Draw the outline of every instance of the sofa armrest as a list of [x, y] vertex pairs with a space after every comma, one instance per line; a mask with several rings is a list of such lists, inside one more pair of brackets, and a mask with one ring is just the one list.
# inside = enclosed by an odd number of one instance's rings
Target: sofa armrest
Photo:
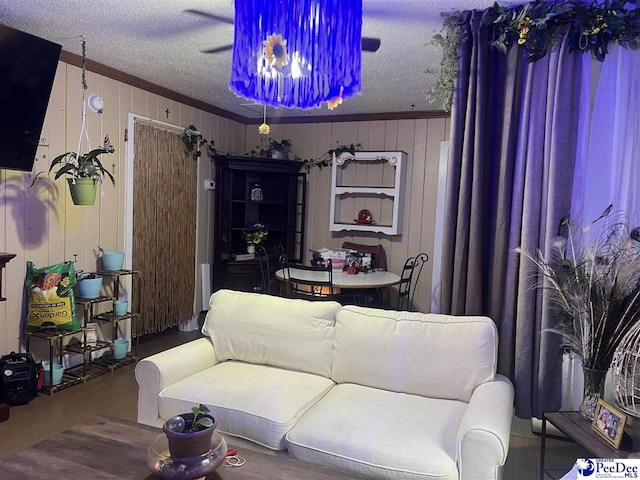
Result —
[[135, 375], [139, 387], [138, 404], [138, 422], [149, 425], [156, 426], [163, 425], [159, 415], [159, 393], [165, 388], [184, 378], [210, 367], [218, 363], [214, 351], [213, 344], [209, 338], [201, 338], [141, 360], [136, 366]]
[[460, 480], [484, 480], [501, 478], [501, 466], [505, 463], [509, 448], [510, 431], [513, 414], [514, 388], [509, 380], [498, 374], [494, 381], [487, 382], [477, 387], [473, 393], [459, 428], [457, 436], [457, 461]]

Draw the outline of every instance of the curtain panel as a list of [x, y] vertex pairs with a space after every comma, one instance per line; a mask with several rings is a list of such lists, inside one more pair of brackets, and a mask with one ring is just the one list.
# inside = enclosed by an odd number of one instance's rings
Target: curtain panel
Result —
[[141, 299], [141, 317], [137, 324], [136, 335], [161, 332], [186, 320], [191, 320], [194, 312], [196, 228], [197, 164], [191, 157], [184, 154], [184, 147], [180, 135], [140, 122], [135, 123], [135, 146], [133, 208], [133, 268], [142, 272]]
[[[640, 51], [627, 49], [618, 45], [612, 48], [603, 63], [594, 61], [586, 62], [583, 67], [583, 82], [596, 86], [593, 92], [585, 89], [583, 107], [584, 111], [575, 170], [571, 218], [576, 222], [585, 225], [597, 218], [608, 205], [613, 204], [615, 210], [625, 211], [632, 223], [640, 223], [640, 190], [637, 185], [640, 180]], [[598, 229], [589, 229], [584, 237], [587, 242], [595, 240]]]
[[516, 394], [516, 414], [521, 417], [541, 416], [544, 411], [557, 409], [560, 405], [561, 350], [559, 337], [544, 330], [555, 325], [544, 290], [531, 290], [531, 278], [536, 269], [519, 258], [514, 249], [520, 246], [530, 251], [540, 250], [547, 254], [562, 218], [570, 213], [573, 175], [581, 94], [581, 54], [570, 53], [564, 44], [539, 62], [527, 63], [520, 48], [514, 47], [506, 55], [490, 47], [490, 27], [481, 26], [482, 11], [465, 12], [462, 18], [463, 40], [459, 50], [460, 64], [454, 99], [443, 238], [441, 308], [443, 312], [458, 315], [487, 315], [495, 321], [499, 332], [499, 371], [514, 382]]

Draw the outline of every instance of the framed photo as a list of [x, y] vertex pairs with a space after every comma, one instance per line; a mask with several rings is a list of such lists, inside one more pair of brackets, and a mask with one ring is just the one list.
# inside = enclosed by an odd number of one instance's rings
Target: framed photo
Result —
[[595, 414], [592, 425], [592, 429], [602, 437], [606, 441], [617, 449], [619, 448], [622, 439], [624, 427], [627, 419], [626, 415], [601, 399], [599, 399], [596, 406]]

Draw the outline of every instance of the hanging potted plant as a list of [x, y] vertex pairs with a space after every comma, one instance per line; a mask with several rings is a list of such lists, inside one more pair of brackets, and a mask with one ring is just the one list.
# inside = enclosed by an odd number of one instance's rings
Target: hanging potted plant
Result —
[[[89, 152], [82, 154], [83, 135], [88, 136], [86, 132], [86, 110], [87, 102], [85, 97], [87, 88], [85, 63], [86, 57], [86, 41], [82, 36], [82, 99], [81, 103], [82, 121], [79, 137], [77, 152], [67, 152], [56, 157], [50, 165], [49, 173], [57, 168], [54, 179], [66, 175], [74, 205], [94, 205], [97, 183], [102, 181], [106, 175], [115, 186], [115, 180], [112, 174], [104, 168], [99, 158], [100, 155], [114, 153], [115, 149], [111, 143], [108, 135], [105, 136], [103, 146], [93, 150], [89, 144]], [[94, 94], [89, 97], [90, 108], [97, 113], [102, 113], [102, 100]]]
[[99, 159], [100, 154], [114, 153], [115, 149], [111, 144], [108, 136], [106, 134], [103, 147], [94, 149], [87, 153], [79, 156], [76, 152], [67, 152], [55, 158], [52, 163], [49, 170], [50, 174], [57, 167], [54, 179], [57, 179], [66, 174], [72, 199], [75, 205], [93, 205], [95, 201], [97, 182], [102, 181], [106, 175], [115, 186], [115, 180], [112, 174], [107, 170], [103, 166]]

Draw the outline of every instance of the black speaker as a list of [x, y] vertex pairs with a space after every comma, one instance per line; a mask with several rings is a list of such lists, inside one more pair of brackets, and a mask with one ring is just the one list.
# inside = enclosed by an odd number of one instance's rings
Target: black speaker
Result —
[[38, 371], [36, 364], [31, 354], [19, 354], [13, 352], [0, 358], [0, 401], [12, 406], [26, 404], [36, 396]]

